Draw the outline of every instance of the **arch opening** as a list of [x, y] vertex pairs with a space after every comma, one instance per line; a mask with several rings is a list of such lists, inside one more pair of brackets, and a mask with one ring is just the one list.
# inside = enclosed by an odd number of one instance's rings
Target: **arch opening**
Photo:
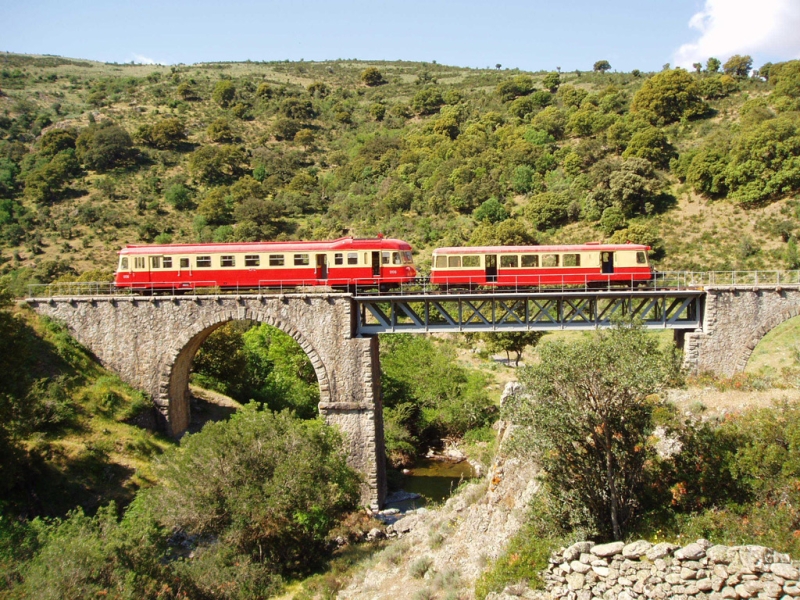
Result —
[[756, 374], [778, 379], [800, 368], [800, 318], [800, 309], [793, 311], [795, 315], [780, 320], [771, 325], [765, 333], [748, 345], [744, 371], [751, 374]]
[[169, 360], [163, 377], [161, 405], [171, 434], [178, 436], [201, 422], [192, 424], [190, 382], [225, 394], [242, 403], [254, 400], [264, 403], [273, 410], [292, 409], [301, 417], [310, 418], [316, 416], [319, 402], [328, 400], [328, 377], [322, 362], [311, 344], [293, 328], [269, 319], [235, 318], [225, 315], [210, 324], [206, 322], [187, 334], [174, 346], [173, 359]]

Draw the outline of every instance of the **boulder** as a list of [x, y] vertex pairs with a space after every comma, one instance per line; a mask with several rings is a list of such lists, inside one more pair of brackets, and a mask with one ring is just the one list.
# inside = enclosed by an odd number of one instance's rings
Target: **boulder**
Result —
[[644, 540], [639, 540], [623, 546], [622, 554], [625, 558], [632, 559], [637, 559], [644, 555], [646, 555], [647, 551], [651, 549], [653, 545], [651, 543]]
[[608, 544], [596, 545], [591, 548], [591, 553], [602, 558], [614, 556], [618, 554], [624, 549], [624, 542], [613, 542]]

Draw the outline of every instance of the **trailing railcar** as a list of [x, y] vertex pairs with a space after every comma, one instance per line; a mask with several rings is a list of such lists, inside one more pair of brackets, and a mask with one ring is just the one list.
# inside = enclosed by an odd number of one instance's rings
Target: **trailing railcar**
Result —
[[330, 241], [288, 242], [257, 242], [200, 244], [129, 245], [119, 251], [119, 260], [114, 283], [119, 288], [148, 291], [193, 290], [198, 288], [249, 289], [295, 286], [327, 286], [335, 288], [377, 288], [385, 290], [413, 280], [416, 276], [411, 246], [402, 240], [381, 238], [359, 239], [348, 237]]
[[451, 287], [492, 286], [496, 287], [515, 286], [524, 287], [562, 285], [640, 285], [653, 279], [653, 272], [647, 256], [650, 246], [631, 244], [611, 244], [587, 243], [582, 245], [458, 247], [441, 248], [434, 250], [430, 280], [432, 284]]

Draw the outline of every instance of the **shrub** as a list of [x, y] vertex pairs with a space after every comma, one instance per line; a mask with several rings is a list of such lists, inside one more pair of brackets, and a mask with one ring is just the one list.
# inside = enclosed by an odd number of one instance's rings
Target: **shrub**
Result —
[[224, 108], [226, 108], [232, 104], [236, 94], [236, 89], [232, 81], [228, 80], [221, 80], [216, 83], [212, 93], [212, 98], [215, 103]]
[[119, 166], [124, 166], [132, 164], [136, 155], [130, 135], [123, 129], [109, 121], [105, 121], [99, 124], [92, 125], [81, 132], [76, 141], [77, 158], [89, 169], [103, 171]]
[[634, 96], [630, 111], [639, 114], [655, 125], [661, 125], [673, 122], [683, 118], [699, 118], [708, 112], [708, 105], [702, 100], [700, 87], [695, 78], [682, 69], [674, 69], [661, 72], [646, 80], [640, 89]]
[[372, 87], [381, 85], [386, 83], [381, 73], [377, 67], [372, 66], [366, 68], [361, 74], [361, 79], [367, 86]]

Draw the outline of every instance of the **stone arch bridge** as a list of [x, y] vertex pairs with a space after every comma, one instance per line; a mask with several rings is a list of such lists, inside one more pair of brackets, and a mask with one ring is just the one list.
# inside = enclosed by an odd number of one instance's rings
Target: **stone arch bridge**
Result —
[[[73, 335], [105, 365], [128, 383], [151, 395], [163, 427], [174, 436], [184, 433], [190, 421], [188, 381], [192, 359], [206, 338], [217, 328], [232, 320], [248, 320], [270, 324], [291, 335], [309, 356], [320, 386], [320, 414], [328, 423], [339, 426], [349, 441], [350, 465], [364, 473], [363, 502], [376, 507], [383, 503], [386, 487], [378, 338], [373, 336], [358, 337], [361, 330], [372, 331], [365, 323], [370, 313], [382, 315], [390, 301], [382, 297], [383, 309], [368, 305], [378, 300], [332, 293], [257, 295], [207, 295], [163, 297], [116, 296], [28, 298], [27, 303], [37, 312], [65, 323]], [[557, 329], [591, 329], [608, 326], [614, 302], [643, 317], [648, 328], [674, 328], [677, 342], [685, 348], [685, 366], [692, 371], [710, 371], [727, 375], [743, 370], [753, 349], [764, 334], [784, 320], [800, 314], [800, 286], [731, 286], [700, 289], [683, 296], [672, 297], [666, 292], [587, 292], [581, 296], [524, 293], [511, 304], [505, 294], [488, 295], [492, 316], [501, 312], [506, 316], [493, 320], [463, 321], [448, 317], [429, 331]], [[410, 298], [401, 298], [390, 309], [407, 315], [415, 311]], [[516, 320], [508, 318], [508, 306], [525, 306]], [[423, 322], [412, 316], [415, 333], [425, 330]], [[457, 297], [459, 315], [465, 313]]]

